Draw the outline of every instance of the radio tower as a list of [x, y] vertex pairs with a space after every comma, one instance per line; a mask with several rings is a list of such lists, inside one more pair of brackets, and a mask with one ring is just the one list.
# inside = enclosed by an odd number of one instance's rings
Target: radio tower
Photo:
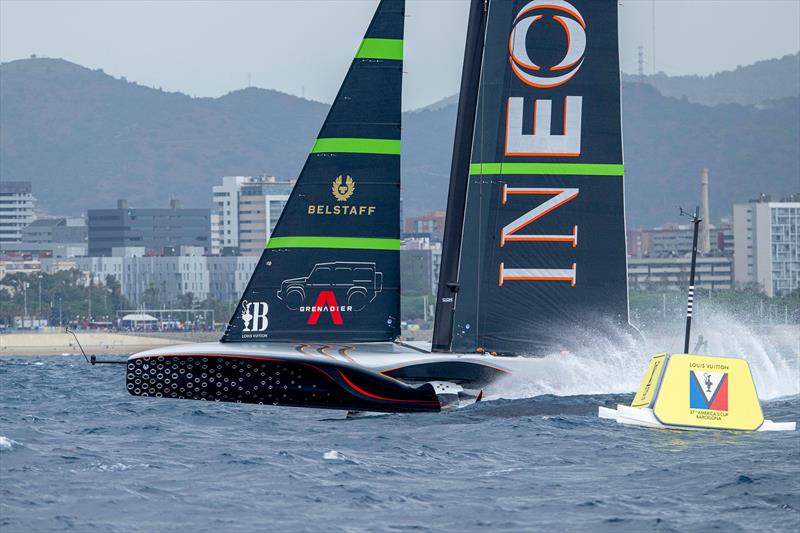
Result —
[[639, 44], [638, 49], [638, 74], [639, 82], [644, 82], [644, 46]]

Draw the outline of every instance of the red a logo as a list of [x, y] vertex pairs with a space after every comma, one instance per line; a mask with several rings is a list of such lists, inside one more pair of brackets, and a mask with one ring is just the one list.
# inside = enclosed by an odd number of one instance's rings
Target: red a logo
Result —
[[311, 307], [311, 314], [307, 322], [308, 325], [316, 325], [322, 311], [330, 312], [333, 324], [342, 326], [343, 322], [339, 307], [333, 291], [321, 291], [313, 307]]

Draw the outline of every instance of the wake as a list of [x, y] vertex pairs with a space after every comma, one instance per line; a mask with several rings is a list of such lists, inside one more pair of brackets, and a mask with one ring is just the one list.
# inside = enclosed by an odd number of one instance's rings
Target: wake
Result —
[[[561, 396], [631, 393], [637, 389], [650, 357], [659, 352], [683, 353], [683, 325], [676, 322], [657, 331], [643, 331], [644, 343], [633, 333], [617, 331], [611, 336], [600, 336], [590, 333], [583, 334], [579, 339], [581, 348], [573, 352], [552, 353], [543, 358], [530, 358], [515, 366], [514, 375], [486, 390], [488, 399], [517, 399], [549, 394]], [[742, 357], [749, 362], [759, 396], [763, 400], [800, 394], [800, 328], [796, 325], [766, 327], [758, 332], [724, 311], [713, 311], [712, 316], [693, 326], [691, 347], [695, 345], [701, 334], [708, 344], [698, 351], [700, 355]]]

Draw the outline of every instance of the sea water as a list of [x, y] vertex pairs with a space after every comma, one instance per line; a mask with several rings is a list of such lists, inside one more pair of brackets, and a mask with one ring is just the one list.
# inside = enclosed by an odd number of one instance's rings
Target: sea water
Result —
[[[0, 532], [35, 531], [390, 531], [427, 530], [558, 531], [648, 530], [681, 531], [800, 531], [800, 433], [683, 432], [626, 427], [597, 417], [597, 406], [629, 402], [649, 356], [635, 351], [622, 340], [609, 345], [597, 340], [580, 353], [562, 353], [531, 361], [528, 369], [489, 394], [488, 401], [447, 413], [379, 415], [346, 420], [342, 412], [131, 397], [125, 392], [124, 365], [90, 366], [77, 357], [0, 358]], [[795, 328], [768, 341], [738, 325], [723, 325], [710, 337], [708, 353], [745, 356], [750, 360], [766, 416], [779, 421], [800, 421], [800, 385]]]

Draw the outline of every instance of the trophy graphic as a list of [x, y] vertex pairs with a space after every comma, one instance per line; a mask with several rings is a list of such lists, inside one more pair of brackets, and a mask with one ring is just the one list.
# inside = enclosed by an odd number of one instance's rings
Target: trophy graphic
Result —
[[711, 379], [711, 375], [705, 372], [704, 377], [704, 384], [705, 384], [707, 388], [707, 392], [712, 392], [711, 389], [713, 385], [713, 383]]
[[250, 331], [250, 324], [254, 316], [249, 311], [250, 307], [250, 303], [246, 300], [242, 301], [242, 308], [241, 317], [244, 323], [243, 331], [248, 332]]

